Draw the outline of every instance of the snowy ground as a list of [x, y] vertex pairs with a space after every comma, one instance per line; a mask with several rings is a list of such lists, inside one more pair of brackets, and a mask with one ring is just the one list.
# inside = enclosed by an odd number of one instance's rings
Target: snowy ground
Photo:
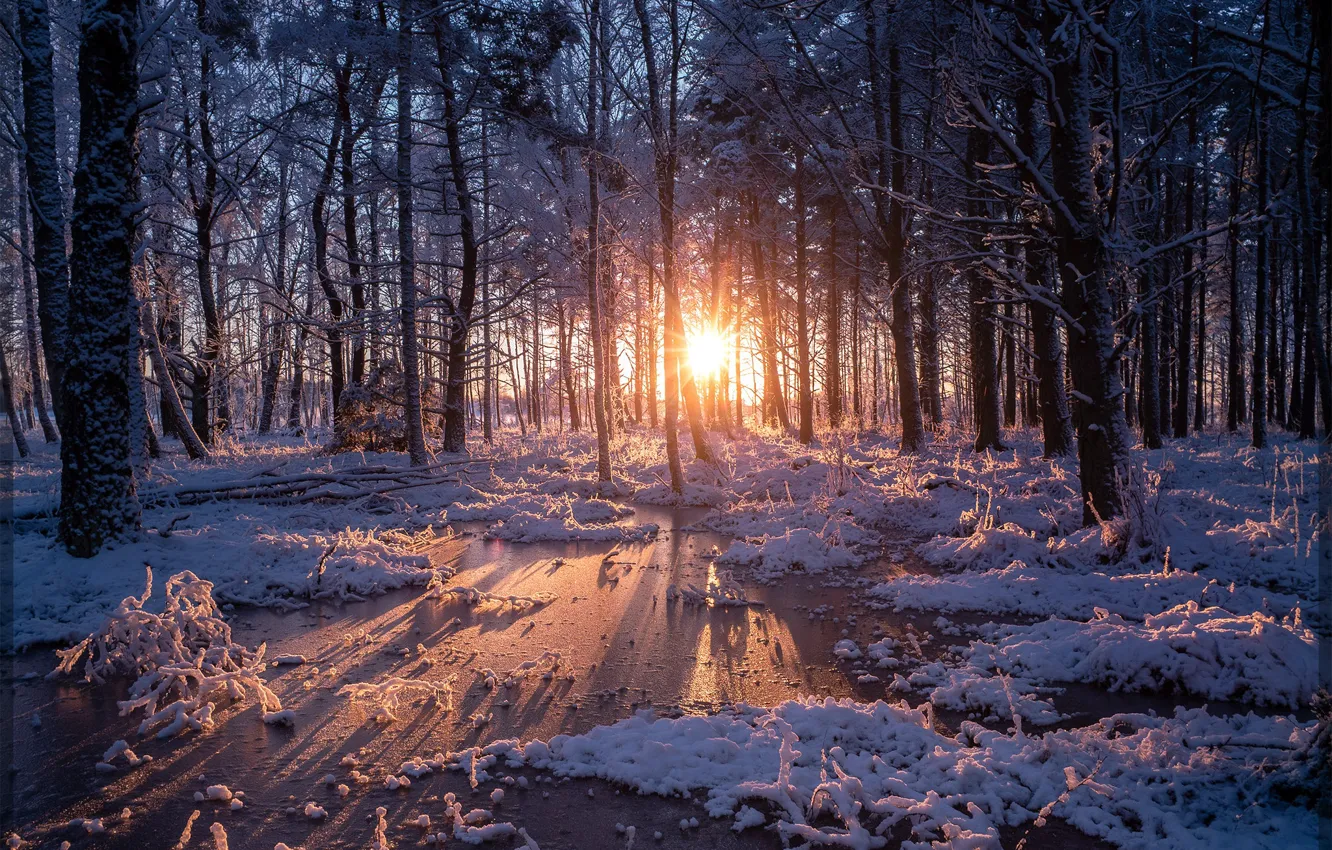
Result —
[[[43, 792], [38, 770], [21, 806], [30, 840], [132, 843], [143, 835], [138, 816], [118, 822], [124, 804], [165, 835], [193, 811], [197, 774], [250, 791], [240, 807], [206, 800], [192, 842], [214, 842], [207, 827], [216, 817], [234, 847], [367, 845], [381, 822], [394, 842], [494, 840], [519, 847], [617, 847], [661, 841], [682, 846], [1012, 847], [1026, 834], [1029, 846], [1313, 847], [1316, 818], [1297, 801], [1317, 671], [1315, 464], [1308, 445], [1286, 441], [1259, 453], [1226, 436], [1203, 435], [1139, 456], [1132, 522], [1080, 530], [1075, 463], [1043, 460], [1030, 436], [1002, 455], [975, 456], [962, 438], [942, 437], [921, 457], [901, 458], [888, 438], [828, 435], [813, 449], [767, 435], [717, 440], [719, 467], [691, 464], [684, 500], [669, 494], [659, 438], [636, 432], [616, 443], [617, 492], [597, 492], [593, 448], [582, 435], [509, 439], [428, 485], [333, 504], [223, 500], [180, 506], [171, 498], [196, 487], [406, 463], [399, 455], [328, 457], [290, 438], [239, 444], [205, 465], [174, 456], [155, 467], [143, 538], [79, 562], [51, 545], [56, 458], [48, 451], [16, 472], [16, 635], [21, 645], [73, 642], [98, 630], [124, 597], [143, 593], [145, 561], [159, 582], [143, 611], [161, 612], [165, 577], [191, 569], [240, 627], [235, 645], [268, 642], [264, 674], [284, 711], [190, 707], [203, 730], [162, 741], [134, 737], [138, 718], [114, 717], [128, 682], [89, 687], [31, 681], [23, 715], [43, 718], [26, 747], [38, 757], [48, 735], [61, 742], [61, 774], [82, 776], [78, 791]], [[640, 821], [631, 837], [582, 793], [589, 776], [621, 789], [696, 800], [616, 805], [607, 810]], [[588, 817], [587, 831], [542, 822], [552, 798]], [[117, 753], [111, 772], [94, 767], [115, 738], [127, 738], [139, 766]], [[54, 665], [48, 650], [30, 651], [19, 666], [43, 672]], [[219, 638], [201, 637], [175, 653], [214, 652]], [[108, 835], [67, 820], [101, 816]], [[75, 717], [107, 715], [94, 729]], [[433, 826], [405, 826], [427, 813]], [[365, 747], [352, 766], [341, 755]], [[306, 801], [326, 814], [306, 818]]]

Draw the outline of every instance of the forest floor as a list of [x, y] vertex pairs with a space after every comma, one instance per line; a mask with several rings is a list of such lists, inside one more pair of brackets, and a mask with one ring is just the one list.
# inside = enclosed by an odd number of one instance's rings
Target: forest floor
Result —
[[[596, 499], [593, 448], [585, 436], [510, 437], [429, 485], [331, 503], [222, 499], [199, 502], [189, 488], [405, 464], [402, 456], [327, 455], [293, 437], [234, 442], [203, 464], [173, 454], [154, 465], [142, 538], [80, 562], [51, 543], [58, 460], [49, 447], [16, 471], [16, 676], [16, 820], [22, 840], [45, 846], [166, 846], [191, 822], [192, 846], [271, 847], [413, 846], [451, 842], [549, 848], [846, 846], [1053, 847], [1314, 847], [1317, 819], [1298, 799], [1312, 737], [1320, 621], [1316, 611], [1316, 471], [1310, 446], [1288, 441], [1256, 453], [1231, 436], [1202, 436], [1136, 455], [1133, 523], [1081, 530], [1074, 462], [1042, 460], [1032, 435], [1017, 435], [1014, 451], [976, 457], [961, 435], [941, 435], [921, 457], [901, 458], [887, 437], [828, 434], [812, 449], [772, 435], [714, 436], [718, 464], [690, 464], [685, 504], [671, 504], [658, 438], [635, 431], [616, 442], [617, 493]], [[291, 713], [260, 708], [245, 678], [213, 711], [186, 684], [158, 704], [180, 697], [189, 713], [120, 712], [117, 702], [183, 660], [188, 665], [222, 646]], [[108, 639], [61, 677], [51, 649], [101, 631]], [[181, 584], [164, 589], [166, 577], [190, 569], [222, 609], [191, 607]], [[161, 634], [127, 597], [143, 593], [145, 562], [155, 570], [145, 612], [176, 611]]]

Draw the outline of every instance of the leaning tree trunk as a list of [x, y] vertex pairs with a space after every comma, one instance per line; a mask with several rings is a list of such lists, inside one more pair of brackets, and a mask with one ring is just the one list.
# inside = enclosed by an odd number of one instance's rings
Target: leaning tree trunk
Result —
[[200, 459], [209, 457], [208, 449], [195, 431], [186, 415], [160, 342], [156, 321], [150, 302], [144, 302], [140, 312], [140, 319], [144, 341], [157, 381], [163, 404], [170, 412], [177, 425], [177, 431], [191, 459]]
[[69, 358], [63, 384], [65, 417], [63, 421], [60, 536], [71, 555], [90, 558], [110, 541], [136, 528], [141, 514], [133, 476], [131, 359], [134, 355], [132, 261], [135, 170], [134, 165], [139, 82], [137, 64], [138, 0], [89, 0], [83, 7], [79, 69], [80, 119], [79, 157], [74, 184], [70, 301], [80, 307], [69, 314]]
[[37, 416], [45, 440], [48, 444], [58, 441], [59, 437], [47, 409], [47, 399], [43, 386], [43, 364], [39, 348], [37, 310], [36, 300], [32, 284], [31, 243], [28, 225], [28, 211], [23, 204], [27, 193], [25, 172], [20, 171], [20, 191], [15, 199], [15, 215], [19, 222], [21, 255], [20, 270], [25, 312], [25, 337]]
[[13, 382], [6, 355], [2, 345], [0, 347], [0, 394], [3, 398], [4, 412], [7, 418], [13, 442], [20, 458], [27, 458], [31, 454], [24, 430], [24, 424], [20, 416], [19, 410], [15, 402]]
[[48, 0], [16, 0], [18, 31], [21, 44], [24, 112], [23, 125], [26, 176], [33, 229], [33, 259], [38, 297], [38, 311], [47, 374], [52, 390], [52, 406], [58, 428], [63, 428], [63, 378], [67, 353], [66, 335], [69, 307], [69, 271], [66, 247], [64, 206], [60, 180], [54, 98], [53, 57]]

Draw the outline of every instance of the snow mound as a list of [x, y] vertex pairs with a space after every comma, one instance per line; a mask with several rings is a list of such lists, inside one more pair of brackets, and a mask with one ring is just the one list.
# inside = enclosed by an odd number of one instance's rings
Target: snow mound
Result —
[[1086, 572], [1031, 565], [1015, 560], [1002, 569], [937, 576], [911, 574], [895, 577], [872, 588], [868, 593], [875, 604], [897, 610], [979, 611], [991, 614], [1003, 613], [1088, 620], [1098, 608], [1137, 620], [1193, 600], [1237, 610], [1260, 610], [1265, 605], [1282, 614], [1288, 613], [1300, 603], [1297, 597], [1244, 585], [1225, 587], [1204, 575], [1180, 571], [1115, 573], [1103, 571]]
[[259, 563], [257, 575], [241, 572], [235, 578], [218, 581], [218, 597], [226, 601], [263, 606], [291, 606], [290, 599], [329, 599], [341, 601], [356, 601], [402, 587], [426, 585], [433, 575], [429, 557], [421, 551], [440, 540], [430, 528], [415, 535], [396, 529], [362, 531], [349, 528], [334, 534], [308, 534], [264, 529], [255, 536], [251, 551]]
[[1308, 704], [1318, 683], [1317, 636], [1301, 624], [1298, 613], [1282, 620], [1260, 613], [1242, 615], [1190, 601], [1135, 623], [1101, 609], [1089, 623], [1055, 619], [1028, 626], [1003, 626], [996, 630], [993, 643], [973, 642], [969, 657], [1014, 673], [1054, 681], [1079, 681], [1106, 685], [1112, 690], [1156, 690], [1171, 687], [1212, 699], [1236, 700], [1294, 708]]
[[478, 521], [493, 523], [485, 533], [486, 538], [525, 543], [557, 541], [619, 542], [652, 538], [658, 529], [653, 523], [637, 526], [618, 524], [634, 513], [633, 509], [608, 500], [569, 495], [551, 495], [527, 492], [518, 492], [501, 495], [492, 495], [477, 503], [450, 507], [445, 514], [449, 521], [465, 522]]
[[743, 566], [753, 569], [760, 580], [771, 580], [798, 569], [811, 574], [857, 567], [864, 561], [862, 556], [839, 544], [828, 539], [819, 532], [805, 528], [794, 528], [779, 536], [766, 537], [753, 542], [736, 541], [716, 560], [720, 564]]
[[[454, 768], [475, 773], [477, 765], [531, 766], [564, 777], [596, 777], [626, 785], [642, 793], [675, 796], [707, 792], [706, 811], [715, 818], [743, 813], [745, 825], [756, 825], [753, 812], [769, 812], [782, 836], [851, 848], [885, 847], [884, 832], [900, 822], [912, 825], [908, 850], [942, 846], [998, 847], [999, 826], [1018, 826], [1048, 816], [1061, 817], [1082, 831], [1125, 848], [1305, 847], [1315, 825], [1315, 813], [1264, 794], [1276, 766], [1307, 745], [1314, 728], [1288, 718], [1248, 716], [1215, 717], [1202, 710], [1177, 710], [1173, 718], [1134, 714], [1117, 714], [1089, 727], [1028, 736], [1018, 727], [1012, 736], [968, 724], [964, 734], [952, 739], [933, 730], [928, 713], [904, 706], [830, 699], [798, 699], [767, 709], [745, 706], [710, 717], [653, 718], [649, 712], [578, 735], [559, 735], [546, 742], [501, 741], [447, 756]], [[1170, 793], [1162, 793], [1163, 777], [1170, 777]]]

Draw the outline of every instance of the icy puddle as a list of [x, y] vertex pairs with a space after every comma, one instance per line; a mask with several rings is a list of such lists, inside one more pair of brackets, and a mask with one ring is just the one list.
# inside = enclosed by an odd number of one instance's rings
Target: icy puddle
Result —
[[[472, 795], [462, 775], [452, 771], [422, 778], [407, 792], [385, 792], [379, 775], [411, 757], [507, 738], [526, 740], [578, 733], [652, 708], [659, 713], [708, 714], [729, 704], [773, 705], [797, 695], [869, 696], [839, 671], [830, 652], [855, 607], [847, 589], [823, 587], [819, 577], [790, 576], [772, 588], [745, 582], [739, 591], [752, 605], [699, 602], [722, 578], [710, 555], [728, 543], [721, 535], [678, 531], [704, 512], [640, 507], [633, 520], [661, 525], [657, 539], [633, 544], [579, 543], [517, 544], [465, 536], [432, 549], [432, 561], [457, 570], [442, 588], [472, 594], [398, 591], [350, 606], [319, 604], [287, 614], [241, 608], [231, 617], [236, 641], [253, 646], [266, 641], [269, 658], [291, 663], [271, 667], [268, 682], [295, 715], [295, 728], [265, 726], [253, 707], [219, 711], [215, 730], [162, 741], [134, 735], [139, 718], [119, 717], [116, 704], [126, 684], [99, 687], [41, 678], [55, 665], [50, 649], [18, 656], [17, 722], [15, 804], [17, 824], [38, 824], [50, 840], [102, 847], [170, 846], [196, 807], [194, 793], [218, 782], [244, 794], [242, 805], [207, 802], [193, 829], [193, 844], [207, 847], [214, 818], [224, 825], [232, 848], [368, 846], [376, 807], [383, 805], [393, 827], [443, 808], [434, 798], [453, 790], [468, 808], [491, 802]], [[660, 830], [659, 846], [770, 847], [780, 844], [770, 832], [730, 832], [730, 820], [713, 821], [693, 802], [621, 794], [605, 783], [582, 781], [511, 790], [495, 815], [527, 827], [543, 848], [621, 848], [628, 840], [614, 826], [633, 824], [644, 845]], [[375, 722], [379, 706], [338, 694], [347, 683], [380, 683], [392, 676], [452, 691], [453, 710], [420, 693], [405, 693], [390, 724]], [[341, 796], [323, 781], [350, 751], [375, 781]], [[113, 741], [123, 738], [152, 763], [103, 773], [94, 767]], [[100, 819], [104, 833], [66, 824], [73, 818]], [[404, 844], [419, 844], [425, 832], [414, 828], [392, 837]], [[314, 801], [327, 812], [318, 822], [305, 817], [304, 803]], [[697, 817], [701, 826], [681, 831], [680, 820]]]
[[[215, 729], [162, 741], [134, 735], [139, 717], [120, 717], [116, 705], [127, 683], [96, 687], [41, 678], [55, 665], [49, 649], [17, 657], [18, 687], [15, 794], [16, 821], [48, 843], [117, 848], [171, 847], [196, 810], [189, 846], [213, 847], [212, 825], [222, 824], [230, 849], [368, 847], [374, 840], [381, 806], [392, 846], [426, 846], [425, 836], [445, 827], [445, 795], [455, 794], [463, 810], [490, 809], [495, 819], [526, 828], [541, 850], [625, 848], [633, 825], [637, 847], [776, 848], [783, 842], [772, 830], [732, 831], [733, 818], [708, 818], [700, 791], [691, 799], [640, 795], [597, 780], [564, 780], [498, 759], [475, 791], [463, 771], [433, 769], [411, 776], [410, 786], [390, 789], [387, 779], [416, 759], [507, 739], [550, 741], [650, 711], [655, 715], [708, 715], [734, 705], [775, 706], [795, 696], [815, 695], [924, 704], [929, 688], [893, 689], [898, 657], [905, 673], [947, 657], [950, 647], [964, 645], [985, 618], [874, 610], [857, 581], [919, 566], [898, 561], [839, 574], [834, 587], [821, 576], [789, 575], [773, 586], [729, 581], [712, 556], [730, 542], [720, 535], [682, 530], [703, 512], [639, 507], [633, 521], [662, 527], [655, 539], [632, 543], [514, 543], [482, 539], [472, 530], [429, 551], [432, 562], [455, 573], [430, 588], [396, 591], [353, 605], [322, 604], [285, 614], [244, 608], [230, 616], [236, 642], [268, 648], [267, 682], [295, 715], [293, 728], [264, 725], [254, 705], [218, 711]], [[1171, 712], [1177, 700], [1168, 696], [1116, 695], [1079, 685], [1051, 698], [1057, 710], [1073, 717], [1046, 728], [1074, 728], [1119, 710]], [[1001, 827], [1003, 847], [1089, 848], [1106, 846], [1054, 820], [1039, 829]], [[101, 771], [95, 766], [116, 739], [127, 739], [144, 764]], [[969, 714], [941, 708], [931, 716], [938, 731], [951, 738]], [[350, 684], [398, 689], [388, 700], [343, 691]], [[904, 820], [887, 833], [890, 849], [910, 834]], [[524, 838], [500, 836], [494, 846], [525, 848]], [[1005, 731], [1008, 720], [991, 718], [984, 725]], [[218, 799], [195, 800], [216, 784]]]

